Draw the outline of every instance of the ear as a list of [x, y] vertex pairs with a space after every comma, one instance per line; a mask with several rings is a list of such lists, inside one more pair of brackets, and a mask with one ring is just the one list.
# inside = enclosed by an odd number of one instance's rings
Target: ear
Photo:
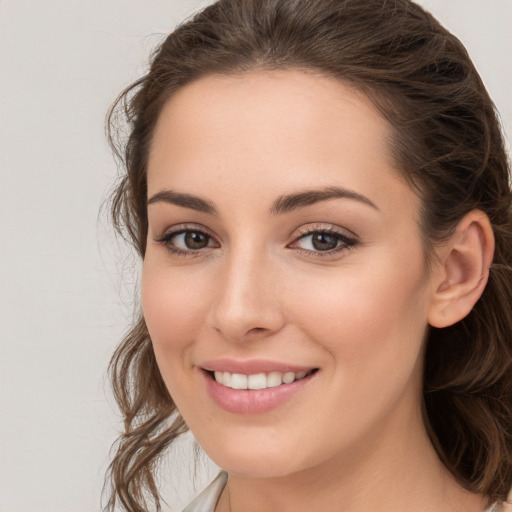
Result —
[[448, 242], [436, 250], [439, 262], [433, 271], [433, 294], [429, 309], [428, 321], [431, 326], [440, 328], [452, 325], [467, 316], [482, 294], [488, 280], [490, 267], [494, 252], [494, 237], [492, 228], [487, 215], [478, 210], [473, 210], [463, 217]]

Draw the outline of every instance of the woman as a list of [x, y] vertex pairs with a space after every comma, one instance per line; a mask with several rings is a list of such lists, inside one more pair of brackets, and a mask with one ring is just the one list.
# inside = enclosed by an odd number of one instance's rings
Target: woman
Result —
[[126, 115], [131, 129], [125, 148], [126, 173], [112, 199], [116, 227], [132, 241], [143, 259], [142, 316], [115, 353], [111, 368], [115, 392], [126, 422], [111, 468], [111, 509], [119, 505], [130, 511], [148, 510], [147, 498], [159, 503], [153, 472], [157, 460], [174, 439], [189, 428], [205, 451], [224, 471], [186, 511], [246, 512], [271, 510], [480, 512], [501, 509], [512, 482], [511, 266], [512, 244], [511, 196], [508, 164], [492, 102], [461, 43], [420, 7], [407, 0], [220, 0], [174, 31], [156, 52], [149, 73], [122, 94], [115, 111]]

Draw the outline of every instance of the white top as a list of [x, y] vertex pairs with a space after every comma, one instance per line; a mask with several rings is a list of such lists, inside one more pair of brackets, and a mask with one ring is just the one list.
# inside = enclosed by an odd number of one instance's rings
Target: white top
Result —
[[182, 512], [214, 512], [218, 500], [227, 482], [227, 472], [221, 471], [213, 481], [209, 484], [207, 488], [196, 497]]
[[[227, 472], [221, 471], [213, 481], [209, 484], [207, 488], [196, 497], [182, 512], [214, 512], [216, 505], [225, 486], [227, 481]], [[494, 504], [483, 512], [499, 512], [503, 509], [498, 504]]]

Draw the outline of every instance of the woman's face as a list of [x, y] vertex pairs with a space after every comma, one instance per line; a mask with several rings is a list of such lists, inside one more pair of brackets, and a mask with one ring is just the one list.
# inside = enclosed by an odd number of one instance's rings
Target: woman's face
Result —
[[217, 464], [232, 473], [251, 476], [282, 476], [328, 464], [344, 464], [383, 444], [392, 448], [423, 429], [420, 412], [423, 350], [432, 286], [425, 263], [418, 222], [419, 200], [394, 166], [388, 145], [392, 129], [363, 95], [334, 79], [295, 70], [206, 77], [178, 91], [163, 108], [152, 142], [148, 169], [149, 229], [142, 284], [144, 313], [161, 374], [178, 408], [200, 444]]

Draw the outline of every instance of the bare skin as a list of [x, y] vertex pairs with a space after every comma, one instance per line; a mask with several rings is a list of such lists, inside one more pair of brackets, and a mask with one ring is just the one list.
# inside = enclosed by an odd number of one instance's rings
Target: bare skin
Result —
[[[464, 219], [450, 241], [438, 249], [439, 263], [431, 270], [426, 266], [418, 220], [420, 203], [391, 158], [388, 144], [391, 128], [364, 96], [338, 81], [296, 70], [206, 77], [178, 91], [165, 106], [155, 131], [148, 168], [149, 230], [142, 280], [143, 309], [162, 376], [183, 417], [208, 455], [230, 475], [215, 512], [411, 512], [481, 512], [489, 505], [484, 497], [465, 491], [440, 462], [428, 437], [421, 412], [424, 346], [428, 325], [450, 325], [467, 314], [484, 289], [493, 249], [492, 231], [485, 216], [475, 210]], [[242, 413], [214, 399], [208, 389], [223, 389], [212, 381], [216, 363], [226, 359], [233, 365], [269, 361], [276, 365], [291, 365], [311, 371], [300, 390], [280, 402]], [[244, 393], [228, 389], [227, 401]], [[307, 190], [312, 201], [299, 200]]]

